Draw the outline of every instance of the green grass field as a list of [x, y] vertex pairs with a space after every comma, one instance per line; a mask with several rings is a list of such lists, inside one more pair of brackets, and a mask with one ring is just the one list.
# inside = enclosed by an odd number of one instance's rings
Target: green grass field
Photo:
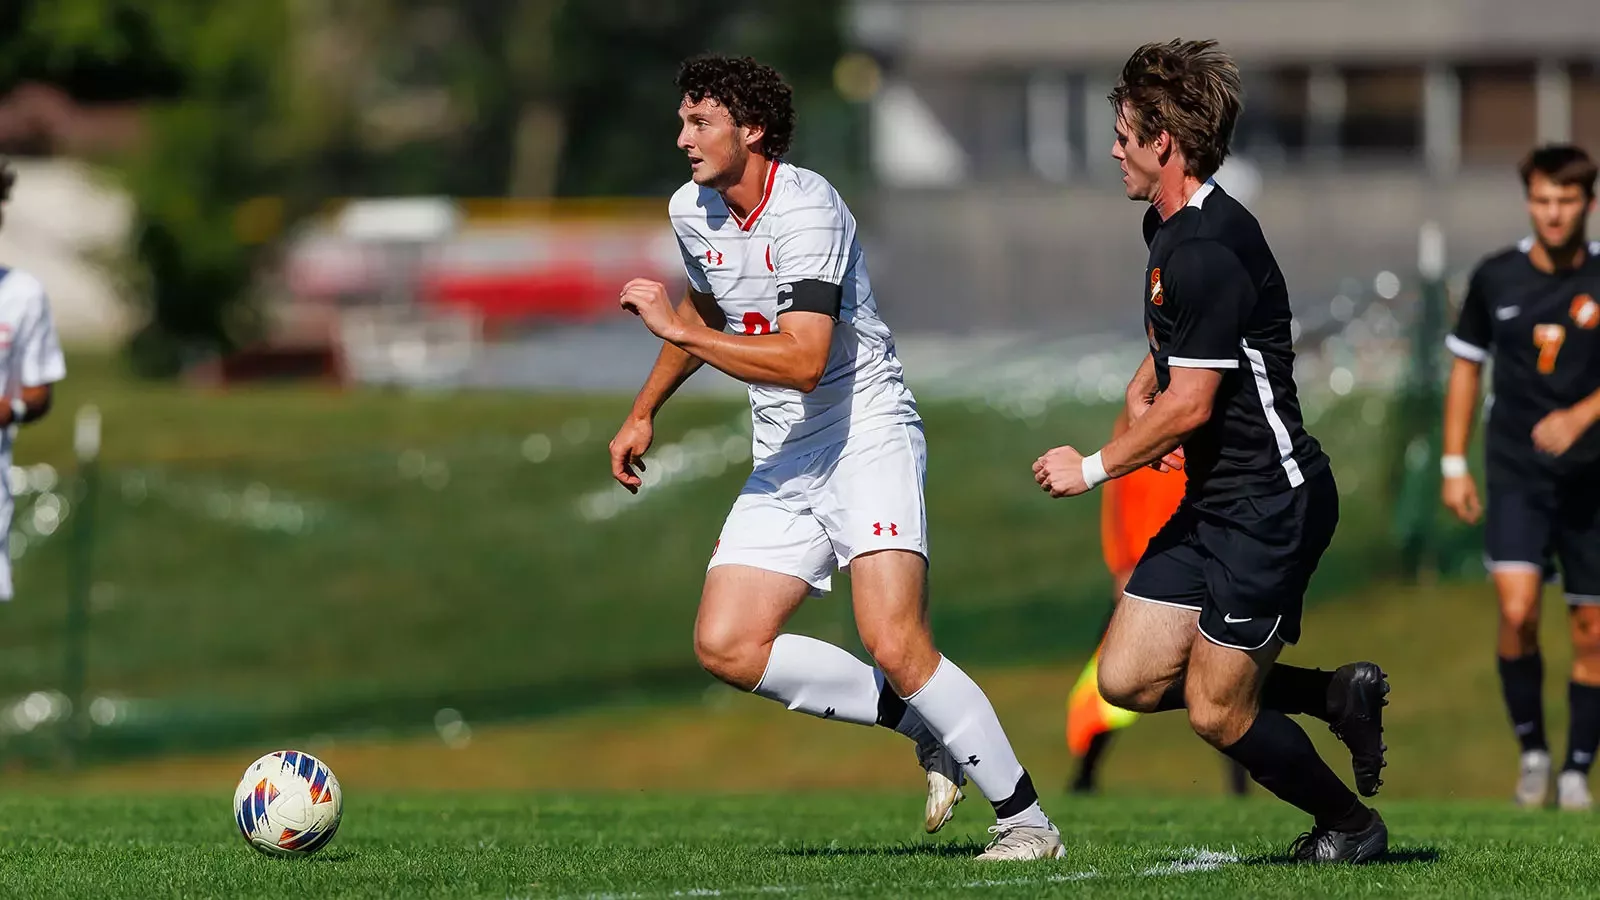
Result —
[[1264, 801], [1087, 800], [1058, 798], [1050, 802], [1070, 848], [1065, 860], [1024, 864], [981, 864], [969, 859], [985, 841], [986, 811], [966, 804], [946, 831], [930, 839], [920, 833], [920, 801], [914, 796], [828, 794], [781, 796], [404, 796], [351, 798], [337, 839], [312, 859], [283, 861], [257, 856], [229, 826], [226, 798], [174, 796], [110, 799], [8, 798], [0, 801], [0, 844], [7, 896], [44, 897], [660, 898], [692, 896], [1257, 897], [1592, 897], [1600, 874], [1600, 819], [1544, 813], [1514, 813], [1500, 806], [1406, 802], [1383, 807], [1391, 829], [1391, 858], [1363, 867], [1314, 868], [1289, 864], [1284, 851], [1304, 824], [1293, 812]]
[[[84, 704], [104, 696], [110, 721], [93, 723], [84, 750], [90, 758], [232, 746], [272, 736], [430, 731], [439, 709], [451, 708], [476, 721], [542, 715], [608, 700], [688, 696], [704, 686], [688, 639], [705, 563], [728, 507], [748, 470], [748, 408], [740, 401], [682, 398], [662, 415], [650, 478], [663, 479], [634, 502], [609, 477], [605, 445], [627, 407], [627, 398], [484, 393], [423, 395], [282, 385], [218, 392], [130, 382], [103, 359], [76, 356], [53, 415], [19, 440], [19, 463], [49, 462], [69, 478], [72, 416], [80, 404], [97, 403], [104, 415], [105, 448], [96, 505]], [[950, 653], [975, 666], [1053, 662], [1091, 648], [1107, 613], [1109, 580], [1100, 561], [1097, 499], [1051, 502], [1036, 489], [1028, 467], [1040, 452], [1059, 443], [1099, 444], [1113, 414], [1107, 406], [1054, 403], [1025, 418], [979, 402], [929, 399], [922, 405], [928, 431], [934, 628]], [[18, 565], [18, 601], [0, 608], [0, 706], [65, 683], [67, 586], [79, 567], [72, 544], [83, 506], [64, 480], [55, 490], [65, 523], [45, 534], [24, 497], [14, 539], [29, 545]], [[1336, 460], [1346, 501], [1343, 527], [1315, 588], [1323, 599], [1371, 582], [1389, 554], [1381, 456], [1355, 424], [1372, 421], [1375, 398], [1352, 398], [1330, 412], [1318, 429]], [[803, 609], [794, 627], [856, 649], [843, 577], [834, 596]], [[0, 756], [49, 757], [51, 745], [0, 725]]]

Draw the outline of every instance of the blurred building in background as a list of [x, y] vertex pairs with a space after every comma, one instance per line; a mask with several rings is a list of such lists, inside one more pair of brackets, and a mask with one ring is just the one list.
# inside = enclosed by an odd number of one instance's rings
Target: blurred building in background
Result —
[[1250, 203], [1264, 221], [1298, 302], [1327, 302], [1348, 278], [1414, 270], [1418, 227], [1431, 219], [1442, 224], [1455, 267], [1523, 233], [1514, 162], [1537, 141], [1571, 140], [1600, 147], [1600, 20], [1587, 0], [1062, 0], [857, 0], [849, 17], [851, 40], [876, 58], [884, 73], [872, 103], [872, 161], [879, 186], [875, 208], [881, 291], [895, 321], [933, 329], [1137, 328], [1130, 299], [1144, 265], [1137, 224], [1142, 211], [1122, 198], [1111, 149], [1113, 119], [1105, 98], [1130, 50], [1144, 42], [1172, 37], [1217, 39], [1245, 70], [1246, 108], [1235, 139], [1235, 158], [1219, 179]]

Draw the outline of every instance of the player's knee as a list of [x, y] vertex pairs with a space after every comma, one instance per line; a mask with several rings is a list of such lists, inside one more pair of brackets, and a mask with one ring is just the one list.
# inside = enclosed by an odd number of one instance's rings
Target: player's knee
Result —
[[1600, 607], [1581, 607], [1572, 617], [1572, 636], [1575, 654], [1579, 656], [1594, 659], [1600, 658]]
[[1245, 729], [1240, 727], [1241, 720], [1248, 726], [1248, 714], [1234, 705], [1190, 697], [1188, 701], [1188, 715], [1191, 726], [1195, 733], [1209, 744], [1220, 749], [1237, 741]]
[[1518, 643], [1524, 647], [1527, 653], [1537, 646], [1539, 623], [1538, 604], [1519, 605], [1521, 604], [1503, 606], [1501, 613], [1501, 626], [1503, 631], [1515, 637]]
[[939, 656], [926, 634], [910, 629], [901, 631], [887, 630], [869, 635], [862, 634], [863, 645], [878, 668], [882, 670], [897, 690], [909, 693], [920, 687], [932, 674], [937, 665]]
[[711, 627], [701, 624], [695, 629], [694, 646], [697, 659], [703, 669], [724, 682], [746, 689], [753, 689], [765, 668], [765, 654], [762, 646], [734, 629]]
[[1162, 693], [1160, 686], [1150, 684], [1146, 679], [1135, 677], [1133, 672], [1103, 655], [1097, 667], [1098, 689], [1103, 699], [1117, 707], [1136, 712], [1152, 712]]

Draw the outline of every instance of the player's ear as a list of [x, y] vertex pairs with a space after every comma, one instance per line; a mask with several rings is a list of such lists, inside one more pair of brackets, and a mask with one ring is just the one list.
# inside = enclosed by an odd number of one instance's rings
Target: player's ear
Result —
[[763, 126], [759, 125], [751, 125], [749, 126], [741, 126], [741, 131], [745, 145], [753, 152], [759, 152], [761, 143], [764, 137], [765, 131]]

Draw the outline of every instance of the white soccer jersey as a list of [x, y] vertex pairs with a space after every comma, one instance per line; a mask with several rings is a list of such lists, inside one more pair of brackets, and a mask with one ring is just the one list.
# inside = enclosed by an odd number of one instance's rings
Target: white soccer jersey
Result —
[[[65, 363], [43, 287], [36, 278], [18, 270], [0, 268], [0, 396], [11, 398], [19, 396], [22, 388], [50, 384], [65, 378]], [[0, 430], [0, 600], [10, 600], [13, 594], [9, 551], [9, 531], [14, 507], [9, 476], [12, 460], [12, 447], [17, 425]]]
[[841, 310], [833, 334], [828, 365], [817, 387], [809, 394], [778, 386], [750, 384], [749, 394], [753, 415], [753, 450], [756, 463], [778, 454], [802, 454], [844, 441], [849, 435], [885, 425], [920, 421], [914, 399], [906, 385], [889, 328], [879, 317], [853, 215], [832, 185], [813, 171], [776, 161], [770, 165], [761, 201], [743, 222], [731, 212], [717, 191], [689, 182], [674, 194], [668, 207], [692, 289], [715, 296], [731, 334], [765, 334], [777, 331], [781, 286], [804, 280], [821, 280], [842, 287]]

